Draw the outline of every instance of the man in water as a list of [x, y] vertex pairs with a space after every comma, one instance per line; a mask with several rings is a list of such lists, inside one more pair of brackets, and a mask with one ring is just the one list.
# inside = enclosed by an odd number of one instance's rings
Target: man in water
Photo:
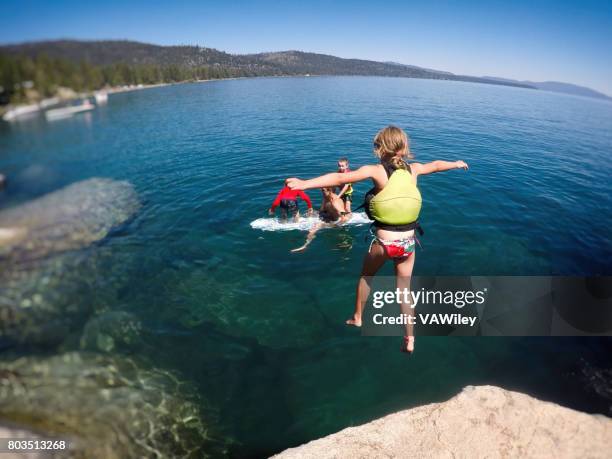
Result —
[[322, 222], [316, 223], [313, 228], [309, 231], [305, 244], [298, 248], [291, 250], [291, 252], [299, 252], [305, 250], [306, 248], [315, 237], [317, 231], [324, 227], [332, 227], [344, 223], [350, 219], [350, 213], [345, 212], [344, 201], [335, 193], [334, 193], [332, 188], [322, 188], [323, 200], [319, 212], [319, 216]]

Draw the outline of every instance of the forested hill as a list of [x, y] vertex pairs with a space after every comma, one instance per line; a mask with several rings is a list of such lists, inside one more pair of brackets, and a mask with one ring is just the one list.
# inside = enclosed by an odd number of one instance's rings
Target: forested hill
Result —
[[119, 63], [136, 66], [149, 66], [166, 67], [173, 66], [191, 68], [206, 66], [243, 67], [269, 71], [272, 73], [278, 69], [248, 56], [233, 55], [210, 48], [194, 46], [162, 46], [131, 41], [120, 41], [116, 40], [94, 41], [59, 40], [53, 41], [33, 42], [0, 46], [0, 53], [12, 56], [28, 57], [34, 59], [43, 56], [53, 59], [67, 60], [73, 63], [80, 63], [85, 62], [93, 66], [108, 66]]
[[3, 98], [1, 93], [4, 88], [4, 102], [11, 94], [14, 99], [23, 99], [23, 92], [19, 86], [22, 81], [34, 81], [37, 92], [43, 95], [50, 95], [56, 86], [65, 86], [77, 90], [96, 89], [104, 85], [146, 84], [233, 77], [293, 75], [353, 75], [402, 77], [464, 81], [538, 89], [610, 99], [605, 95], [588, 88], [565, 83], [520, 81], [494, 77], [473, 77], [392, 62], [381, 62], [358, 59], [347, 59], [328, 55], [296, 51], [273, 52], [241, 55], [236, 55], [210, 48], [189, 45], [175, 46], [163, 46], [123, 40], [86, 41], [72, 40], [56, 40], [6, 45], [0, 45], [0, 103]]
[[522, 83], [459, 75], [448, 72], [432, 70], [410, 65], [406, 65], [389, 62], [381, 62], [357, 59], [346, 59], [328, 55], [295, 51], [285, 51], [281, 52], [263, 53], [243, 56], [255, 59], [259, 62], [276, 65], [284, 71], [290, 74], [339, 75], [385, 76], [466, 81], [490, 84], [500, 84], [528, 88], [534, 88]]
[[293, 75], [300, 74], [323, 75], [366, 75], [458, 80], [526, 87], [530, 86], [521, 83], [500, 81], [484, 78], [470, 77], [393, 63], [387, 63], [356, 59], [345, 59], [327, 55], [295, 51], [291, 51], [245, 55], [234, 55], [213, 49], [195, 46], [162, 46], [129, 41], [89, 41], [59, 40], [0, 46], [0, 53], [12, 56], [26, 56], [33, 59], [43, 55], [53, 59], [67, 60], [74, 63], [86, 62], [94, 66], [107, 66], [120, 63], [137, 66], [174, 66], [191, 69], [207, 66], [223, 67], [241, 71], [246, 75]]

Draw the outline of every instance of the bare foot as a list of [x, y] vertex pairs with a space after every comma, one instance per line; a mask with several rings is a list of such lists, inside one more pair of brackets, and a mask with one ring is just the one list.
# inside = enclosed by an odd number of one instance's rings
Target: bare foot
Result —
[[354, 315], [351, 319], [346, 320], [345, 324], [346, 323], [348, 325], [352, 325], [357, 327], [361, 327], [362, 326], [362, 322], [361, 317], [358, 317]]
[[293, 249], [289, 252], [294, 253], [301, 252], [305, 250], [307, 245], [304, 245], [298, 248]]
[[403, 344], [401, 349], [403, 353], [404, 352], [412, 354], [414, 351], [414, 344], [415, 340], [414, 336], [404, 336], [403, 340]]

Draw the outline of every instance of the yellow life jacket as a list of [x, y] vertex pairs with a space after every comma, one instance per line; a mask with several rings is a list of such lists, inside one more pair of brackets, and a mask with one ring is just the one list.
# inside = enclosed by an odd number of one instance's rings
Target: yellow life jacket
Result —
[[381, 228], [398, 231], [404, 231], [418, 227], [418, 219], [422, 203], [421, 195], [411, 175], [410, 166], [406, 169], [393, 169], [388, 165], [384, 164], [388, 177], [388, 181], [384, 188], [375, 195], [375, 189], [370, 190], [366, 195], [364, 206], [368, 217], [374, 221], [374, 225]]

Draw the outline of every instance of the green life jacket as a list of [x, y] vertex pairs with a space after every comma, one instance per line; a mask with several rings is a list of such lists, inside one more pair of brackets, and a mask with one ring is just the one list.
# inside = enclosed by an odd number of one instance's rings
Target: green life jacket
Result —
[[412, 178], [409, 164], [406, 169], [394, 169], [390, 164], [383, 164], [388, 176], [388, 181], [384, 188], [377, 193], [375, 188], [370, 189], [366, 194], [363, 206], [369, 218], [374, 221], [374, 226], [392, 231], [405, 231], [416, 229], [422, 232], [418, 223], [418, 218], [422, 203], [421, 195]]

